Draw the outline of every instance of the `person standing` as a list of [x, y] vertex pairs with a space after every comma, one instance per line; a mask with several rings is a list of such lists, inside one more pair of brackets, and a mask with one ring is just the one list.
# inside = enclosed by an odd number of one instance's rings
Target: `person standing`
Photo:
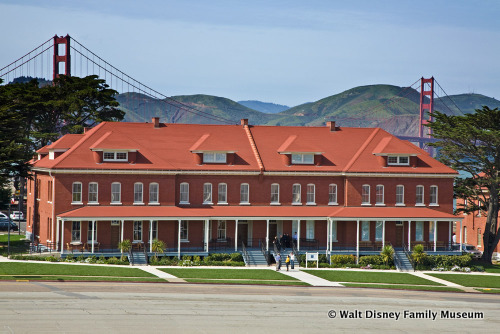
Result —
[[297, 245], [297, 241], [298, 235], [297, 237], [297, 232], [295, 232], [293, 236], [293, 242], [296, 247]]
[[279, 271], [281, 266], [281, 257], [279, 253], [278, 253], [275, 258], [276, 264], [276, 271]]
[[286, 266], [288, 272], [289, 270], [290, 260], [290, 256], [288, 255], [285, 262], [286, 262]]
[[290, 260], [291, 269], [294, 270], [294, 265], [295, 257], [292, 251], [289, 256]]

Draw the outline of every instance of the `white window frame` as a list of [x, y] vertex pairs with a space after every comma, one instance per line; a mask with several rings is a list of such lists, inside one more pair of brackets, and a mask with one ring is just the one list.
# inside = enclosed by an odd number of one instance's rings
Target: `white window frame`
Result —
[[[416, 206], [425, 206], [424, 197], [425, 192], [424, 191], [424, 186], [422, 185], [417, 185], [416, 187], [416, 191], [415, 193], [416, 197], [415, 202], [416, 200]], [[421, 190], [421, 192], [418, 191]]]
[[227, 184], [225, 183], [219, 183], [218, 186], [218, 205], [224, 205], [228, 204], [227, 197]]
[[204, 152], [203, 155], [203, 163], [227, 163], [227, 153], [223, 152]]
[[361, 205], [371, 205], [370, 198], [370, 185], [366, 184], [364, 184], [363, 186], [362, 184], [361, 201]]
[[71, 243], [81, 243], [81, 222], [79, 221], [74, 221], [72, 222], [71, 239]]
[[182, 182], [180, 185], [179, 204], [189, 204], [189, 183], [185, 182]]
[[362, 221], [361, 224], [361, 241], [370, 241], [370, 221]]
[[306, 205], [316, 205], [315, 198], [315, 184], [307, 184], [307, 188], [306, 201], [307, 199]]
[[72, 200], [71, 204], [83, 204], [82, 199], [82, 182], [73, 182], [72, 185]]
[[390, 166], [409, 166], [410, 158], [409, 156], [388, 156], [387, 159], [387, 165]]
[[397, 185], [396, 188], [396, 206], [405, 206], [404, 199], [404, 185]]
[[292, 205], [302, 205], [301, 198], [301, 184], [297, 184], [297, 183], [292, 185]]
[[186, 242], [190, 241], [189, 240], [189, 234], [188, 236], [189, 230], [189, 226], [188, 221], [184, 220], [181, 220], [181, 229], [180, 233], [181, 241]]
[[424, 222], [422, 221], [416, 221], [415, 226], [415, 241], [424, 241]]
[[434, 236], [435, 238], [434, 231], [434, 224], [437, 222], [433, 221], [429, 221], [429, 242], [434, 242]]
[[143, 200], [144, 188], [143, 183], [139, 182], [135, 182], [137, 183], [134, 183], [134, 205], [142, 205], [144, 204]]
[[[103, 161], [106, 162], [114, 162], [112, 161], [119, 162], [128, 162], [128, 151], [103, 151]], [[124, 157], [120, 157], [123, 153], [124, 155]], [[109, 156], [110, 155], [112, 155], [112, 157]], [[108, 155], [108, 157], [106, 157], [107, 155]]]
[[154, 220], [152, 222], [152, 240], [158, 239], [158, 221]]
[[376, 221], [375, 226], [375, 241], [382, 241], [383, 239], [383, 221]]
[[[133, 242], [142, 242], [143, 240], [143, 221], [134, 221], [133, 226]], [[140, 235], [140, 238], [136, 238], [139, 237]]]
[[[98, 201], [98, 183], [96, 182], [89, 182], [88, 189], [88, 204], [99, 204]], [[94, 185], [95, 187], [95, 189], [91, 189], [93, 188]], [[96, 198], [91, 198], [94, 197]]]
[[337, 235], [337, 221], [332, 221], [331, 228], [331, 240], [334, 242], [338, 242]]
[[270, 204], [273, 205], [280, 205], [279, 196], [279, 188], [280, 188], [278, 183], [275, 183], [271, 184], [271, 200]]
[[213, 204], [212, 199], [212, 184], [210, 183], [204, 183], [203, 186], [203, 204], [207, 205], [211, 205]]
[[291, 156], [291, 163], [294, 164], [306, 164], [310, 165], [314, 164], [314, 154], [312, 153], [292, 153]]
[[[111, 185], [111, 199], [110, 204], [118, 205], [122, 204], [121, 201], [121, 183], [119, 182], [113, 182]], [[113, 186], [117, 186], [118, 187], [118, 191], [115, 190], [117, 189], [112, 189], [115, 187]], [[117, 199], [116, 197], [117, 195]]]
[[307, 220], [306, 223], [306, 239], [311, 239], [309, 240], [315, 239], [315, 221], [313, 220]]
[[227, 236], [227, 224], [225, 220], [218, 220], [217, 225], [217, 240], [226, 240]]
[[249, 184], [247, 183], [241, 183], [240, 186], [240, 205], [248, 205], [250, 204], [249, 197]]
[[430, 199], [429, 206], [439, 206], [438, 199], [438, 194], [439, 194], [437, 185], [431, 185], [430, 188]]
[[338, 205], [338, 196], [337, 189], [338, 191], [337, 185], [338, 184], [329, 184], [329, 201], [328, 205]]
[[384, 197], [384, 185], [378, 184], [380, 185], [376, 185], [376, 200], [375, 205], [378, 206], [385, 206]]
[[159, 183], [153, 182], [149, 184], [149, 200], [148, 204], [151, 205], [158, 205], [159, 203]]
[[[91, 243], [92, 241], [92, 229], [93, 223], [92, 221], [88, 221], [87, 238], [87, 243]], [[94, 238], [94, 242], [97, 242], [97, 222], [95, 222]]]

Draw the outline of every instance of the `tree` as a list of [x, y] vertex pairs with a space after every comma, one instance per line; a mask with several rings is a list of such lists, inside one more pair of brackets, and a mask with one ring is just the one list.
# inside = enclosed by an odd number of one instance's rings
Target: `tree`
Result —
[[382, 250], [381, 253], [383, 260], [387, 267], [388, 265], [390, 264], [388, 263], [393, 261], [394, 251], [393, 247], [390, 245], [385, 245]]
[[121, 259], [123, 262], [125, 258], [125, 253], [128, 253], [132, 247], [132, 244], [130, 240], [128, 239], [126, 239], [118, 243], [118, 247], [121, 251], [122, 252]]
[[157, 239], [154, 239], [151, 246], [152, 246], [152, 250], [155, 254], [155, 261], [159, 260], [158, 259], [157, 254], [159, 253], [163, 253], [166, 246], [165, 242], [162, 241]]
[[443, 113], [437, 112], [431, 113], [434, 118], [427, 126], [431, 128], [433, 136], [439, 141], [430, 145], [440, 148], [439, 158], [442, 162], [461, 173], [462, 177], [456, 179], [454, 190], [456, 197], [466, 199], [465, 204], [457, 208], [458, 212], [471, 212], [480, 210], [487, 213], [486, 224], [483, 236], [484, 250], [482, 260], [487, 263], [491, 263], [492, 254], [500, 239], [500, 232], [498, 224], [500, 180], [499, 172], [500, 168], [500, 112], [498, 108], [492, 109], [484, 106], [474, 113], [461, 116], [449, 116]]
[[418, 269], [424, 262], [427, 257], [427, 255], [424, 251], [424, 248], [422, 244], [418, 244], [414, 246], [412, 254], [412, 257], [415, 262], [416, 266], [416, 269]]

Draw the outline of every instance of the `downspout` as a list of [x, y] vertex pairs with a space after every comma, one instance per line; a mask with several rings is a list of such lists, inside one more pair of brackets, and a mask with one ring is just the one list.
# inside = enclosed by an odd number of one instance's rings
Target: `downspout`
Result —
[[[53, 244], [54, 238], [54, 232], [55, 204], [55, 179], [53, 175], [51, 174], [51, 170], [49, 170], [49, 176], [51, 177], [52, 181], [52, 197], [51, 201], [52, 205], [51, 226], [51, 241]], [[57, 241], [55, 245], [56, 247], [57, 250]]]
[[38, 188], [37, 175], [35, 172], [34, 177], [34, 182], [33, 199], [33, 203], [32, 224], [32, 228], [31, 226], [32, 232], [31, 241], [34, 242], [36, 237], [36, 226], [37, 222], [36, 220], [38, 209]]

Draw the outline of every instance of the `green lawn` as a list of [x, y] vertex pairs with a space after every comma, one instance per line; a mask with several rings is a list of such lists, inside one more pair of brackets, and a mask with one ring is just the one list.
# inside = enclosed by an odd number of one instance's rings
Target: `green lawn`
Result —
[[363, 287], [372, 288], [389, 289], [408, 290], [441, 291], [463, 292], [463, 290], [457, 288], [437, 286], [408, 285], [396, 284], [398, 285], [384, 284], [372, 284], [350, 283], [342, 283], [343, 286], [350, 287]]
[[229, 279], [262, 280], [294, 280], [296, 279], [273, 270], [261, 269], [212, 269], [178, 268], [157, 268], [160, 270], [180, 278], [212, 279]]
[[[10, 238], [10, 242], [13, 242], [26, 239], [25, 238], [24, 234], [18, 235], [16, 231], [15, 234], [11, 233]], [[5, 243], [5, 245], [7, 245], [8, 239], [8, 234], [1, 234], [0, 237], [0, 243]]]
[[[486, 272], [491, 273], [500, 273], [500, 264], [492, 264], [490, 265], [483, 265], [484, 268]], [[480, 263], [479, 265], [481, 265]]]
[[155, 278], [156, 276], [137, 268], [110, 267], [105, 265], [99, 266], [74, 265], [54, 263], [48, 263], [9, 262], [5, 263], [0, 263], [0, 275], [6, 275], [19, 277], [25, 275], [37, 277], [38, 276], [99, 276], [122, 277], [134, 277]]
[[249, 284], [272, 285], [277, 285], [310, 286], [309, 284], [304, 282], [298, 281], [294, 281], [272, 280], [228, 280], [206, 279], [184, 279], [188, 282], [193, 283], [202, 283], [225, 284]]
[[436, 286], [443, 285], [438, 283], [428, 280], [406, 273], [394, 273], [376, 272], [354, 271], [321, 270], [303, 270], [306, 272], [330, 281], [339, 282], [377, 283], [417, 285], [432, 285]]
[[500, 294], [500, 289], [475, 289], [475, 290], [485, 293], [496, 294]]
[[477, 275], [471, 274], [434, 274], [428, 274], [428, 275], [442, 279], [464, 286], [470, 287], [491, 288], [500, 288], [500, 276]]

